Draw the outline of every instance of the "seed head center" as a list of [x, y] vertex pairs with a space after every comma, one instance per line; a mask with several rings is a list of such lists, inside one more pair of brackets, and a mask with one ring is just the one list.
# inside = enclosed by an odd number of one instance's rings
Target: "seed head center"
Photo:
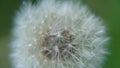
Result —
[[71, 54], [74, 53], [75, 49], [74, 50], [75, 44], [72, 43], [74, 39], [74, 35], [73, 35], [67, 30], [63, 30], [63, 31], [56, 35], [51, 35], [49, 34], [45, 36], [44, 41], [42, 45], [44, 49], [43, 50], [42, 52], [43, 56], [47, 57], [48, 59], [57, 60], [64, 60], [70, 58]]

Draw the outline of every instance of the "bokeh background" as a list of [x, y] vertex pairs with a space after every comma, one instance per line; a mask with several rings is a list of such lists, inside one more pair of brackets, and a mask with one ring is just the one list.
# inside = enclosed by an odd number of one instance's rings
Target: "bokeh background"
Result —
[[[82, 0], [84, 4], [86, 4], [92, 11], [93, 12], [97, 15], [103, 18], [105, 22], [106, 26], [108, 29], [108, 34], [111, 38], [110, 42], [108, 48], [109, 46], [109, 50], [111, 54], [107, 57], [107, 59], [104, 64], [103, 68], [120, 68], [120, 0]], [[12, 68], [11, 65], [9, 57], [10, 52], [10, 48], [8, 47], [10, 47], [9, 43], [10, 43], [12, 37], [11, 32], [11, 30], [13, 26], [13, 19], [16, 11], [18, 11], [23, 0], [0, 0], [0, 68]], [[74, 0], [78, 2], [80, 1], [78, 0]]]

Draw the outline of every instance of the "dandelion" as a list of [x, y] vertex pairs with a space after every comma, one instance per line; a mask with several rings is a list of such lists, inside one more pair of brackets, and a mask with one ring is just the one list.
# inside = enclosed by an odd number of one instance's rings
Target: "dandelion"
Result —
[[11, 55], [13, 63], [14, 68], [101, 68], [102, 66], [101, 64], [103, 63], [105, 56], [107, 53], [105, 46], [106, 42], [108, 41], [108, 37], [106, 35], [106, 29], [104, 25], [103, 26], [103, 21], [98, 17], [91, 13], [89, 9], [81, 4], [76, 4], [71, 1], [65, 1], [63, 2], [55, 0], [46, 0], [40, 1], [38, 0], [36, 4], [26, 3], [25, 3], [17, 14], [15, 18], [15, 25], [13, 31], [13, 32], [15, 39], [12, 43], [12, 49], [13, 51]]

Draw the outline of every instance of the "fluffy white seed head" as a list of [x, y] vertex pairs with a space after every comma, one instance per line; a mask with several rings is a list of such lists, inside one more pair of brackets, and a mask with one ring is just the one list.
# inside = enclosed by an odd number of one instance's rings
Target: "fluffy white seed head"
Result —
[[14, 68], [99, 68], [103, 67], [101, 65], [104, 59], [107, 52], [105, 46], [105, 45], [108, 40], [108, 38], [105, 33], [106, 31], [105, 27], [102, 23], [104, 22], [99, 18], [97, 17], [89, 11], [87, 7], [83, 6], [80, 4], [75, 4], [70, 1], [61, 2], [53, 0], [43, 0], [43, 1], [33, 5], [30, 3], [25, 3], [21, 10], [18, 13], [15, 18], [15, 24], [13, 32], [16, 39], [12, 42], [12, 46], [13, 52], [11, 55], [13, 63]]

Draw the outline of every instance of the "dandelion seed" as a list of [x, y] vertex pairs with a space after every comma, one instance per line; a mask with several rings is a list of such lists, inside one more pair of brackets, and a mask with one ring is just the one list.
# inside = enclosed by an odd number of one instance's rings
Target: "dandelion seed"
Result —
[[15, 37], [15, 39], [12, 43], [13, 52], [11, 56], [13, 60], [13, 64], [14, 68], [102, 68], [102, 64], [107, 53], [105, 46], [105, 45], [109, 39], [106, 35], [106, 29], [104, 25], [103, 26], [103, 21], [98, 17], [91, 13], [89, 9], [81, 4], [74, 4], [71, 0], [69, 1], [65, 1], [61, 2], [56, 0], [43, 0], [42, 2], [38, 0], [36, 4], [26, 3], [24, 1], [24, 6], [23, 4], [22, 8], [15, 18], [15, 26], [13, 30], [14, 31], [13, 33]]

